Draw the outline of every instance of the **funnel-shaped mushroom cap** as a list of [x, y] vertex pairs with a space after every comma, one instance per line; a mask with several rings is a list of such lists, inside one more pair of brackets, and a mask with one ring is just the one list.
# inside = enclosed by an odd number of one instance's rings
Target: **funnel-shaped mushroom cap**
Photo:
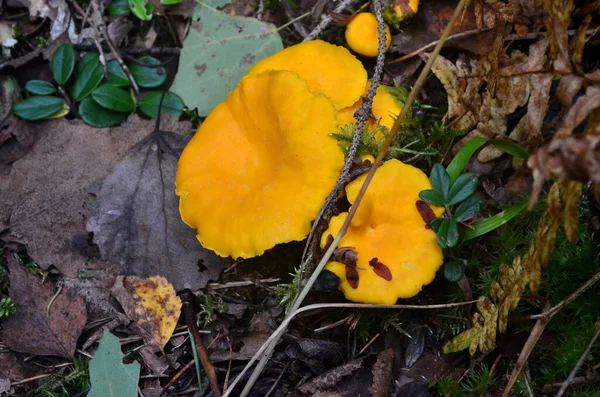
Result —
[[267, 70], [284, 70], [296, 72], [300, 77], [306, 81], [313, 92], [323, 94], [330, 98], [337, 110], [352, 105], [365, 91], [367, 80], [367, 73], [361, 63], [347, 49], [319, 40], [315, 40], [294, 45], [260, 61], [248, 71], [248, 76], [254, 75]]
[[326, 96], [312, 93], [304, 80], [294, 73], [285, 71], [271, 71], [244, 78], [233, 92], [209, 114], [183, 152], [179, 161], [176, 179], [177, 193], [180, 197], [180, 213], [184, 222], [197, 230], [197, 236], [202, 245], [220, 255], [247, 258], [257, 256], [277, 244], [305, 238], [323, 202], [334, 186], [344, 161], [344, 157], [335, 140], [327, 135], [338, 128], [335, 108]]
[[[390, 160], [383, 164], [377, 171], [362, 200], [348, 230], [337, 247], [351, 247], [357, 254], [356, 266], [333, 261], [328, 263], [326, 268], [340, 277], [340, 288], [348, 300], [367, 303], [394, 304], [398, 298], [406, 298], [414, 296], [427, 284], [433, 280], [436, 272], [443, 263], [442, 250], [437, 243], [436, 233], [429, 228], [417, 208], [418, 195], [421, 190], [431, 189], [431, 182], [421, 170], [396, 160]], [[331, 219], [328, 230], [324, 232], [321, 243], [322, 248], [326, 246], [329, 236], [336, 236], [349, 213], [343, 213]], [[365, 179], [366, 173], [349, 184], [346, 189], [347, 196], [350, 203], [354, 202]], [[431, 208], [437, 217], [443, 213], [443, 208]]]

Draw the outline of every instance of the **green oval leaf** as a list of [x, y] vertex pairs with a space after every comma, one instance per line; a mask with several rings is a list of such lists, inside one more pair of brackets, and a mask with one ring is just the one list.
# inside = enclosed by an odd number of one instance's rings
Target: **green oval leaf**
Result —
[[127, 13], [129, 10], [129, 5], [127, 0], [113, 0], [109, 5], [108, 10], [110, 15], [121, 15]]
[[145, 21], [149, 21], [152, 19], [153, 7], [151, 3], [144, 0], [129, 0], [128, 3], [129, 9], [132, 13], [135, 16], [141, 20]]
[[64, 103], [63, 99], [52, 96], [33, 96], [14, 104], [13, 110], [16, 115], [23, 119], [30, 120], [39, 120], [54, 114], [62, 109]]
[[122, 87], [129, 86], [130, 82], [125, 72], [116, 59], [111, 61], [107, 65], [107, 70], [108, 76], [107, 83], [112, 85]]
[[430, 223], [430, 225], [433, 231], [434, 231], [437, 233], [442, 223], [445, 219], [446, 218], [434, 218]]
[[457, 282], [462, 278], [464, 274], [464, 270], [462, 266], [457, 262], [449, 262], [444, 265], [444, 275], [447, 280], [451, 282]]
[[98, 62], [96, 63], [92, 63], [86, 64], [82, 71], [78, 74], [73, 87], [73, 99], [78, 102], [84, 99], [91, 93], [93, 89], [97, 87], [103, 77], [102, 65]]
[[437, 231], [437, 239], [438, 245], [442, 248], [453, 247], [458, 243], [459, 237], [457, 222], [453, 219], [443, 219], [439, 224]]
[[507, 209], [495, 215], [472, 224], [473, 230], [469, 229], [464, 232], [463, 239], [466, 241], [485, 234], [503, 225], [512, 219], [520, 213], [527, 207], [529, 200], [524, 200], [523, 202]]
[[[132, 64], [129, 69], [138, 86], [146, 88], [156, 88], [163, 84], [166, 80], [166, 72], [163, 67], [151, 68], [136, 64]], [[148, 56], [144, 56], [138, 59], [140, 61], [147, 64], [157, 65], [161, 63], [158, 59]]]
[[481, 201], [479, 197], [474, 195], [469, 197], [461, 203], [457, 208], [454, 213], [454, 217], [457, 222], [462, 222], [468, 219], [477, 213], [480, 209], [480, 203]]
[[133, 99], [129, 93], [117, 87], [105, 83], [92, 91], [92, 97], [98, 104], [107, 109], [120, 112], [125, 112], [130, 113], [134, 111], [135, 107]]
[[425, 190], [420, 192], [419, 194], [419, 198], [425, 202], [432, 205], [440, 206], [444, 206], [446, 202], [446, 201], [441, 193], [435, 190], [429, 189], [430, 190]]
[[432, 168], [430, 179], [434, 190], [442, 194], [443, 198], [447, 200], [450, 187], [450, 178], [442, 165], [436, 162]]
[[92, 127], [103, 128], [113, 126], [122, 121], [127, 115], [126, 113], [109, 110], [97, 104], [91, 97], [86, 97], [79, 105], [79, 112], [84, 122]]
[[473, 173], [467, 173], [460, 175], [451, 188], [448, 197], [447, 201], [448, 205], [453, 205], [458, 203], [464, 200], [473, 194], [477, 186], [478, 182], [478, 177]]
[[[152, 118], [157, 117], [162, 95], [162, 92], [152, 92], [143, 97], [140, 101], [139, 108], [144, 114]], [[184, 104], [181, 98], [177, 95], [171, 92], [166, 92], [162, 103], [161, 114], [170, 114], [179, 117], [183, 112]]]
[[98, 52], [88, 52], [83, 55], [77, 65], [77, 74], [81, 74], [85, 68], [90, 66], [90, 64], [95, 63], [99, 63], [100, 61]]
[[25, 85], [25, 89], [29, 92], [33, 94], [42, 95], [49, 95], [54, 93], [57, 91], [55, 86], [51, 83], [47, 81], [41, 80], [30, 80]]
[[66, 83], [73, 72], [75, 63], [75, 53], [73, 47], [69, 44], [63, 44], [54, 51], [51, 62], [51, 68], [54, 79], [59, 85], [63, 85]]

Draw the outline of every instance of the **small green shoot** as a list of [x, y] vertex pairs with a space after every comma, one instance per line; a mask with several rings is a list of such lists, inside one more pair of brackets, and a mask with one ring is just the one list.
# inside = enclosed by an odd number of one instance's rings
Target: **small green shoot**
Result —
[[0, 319], [4, 317], [8, 317], [10, 315], [15, 313], [16, 309], [13, 302], [12, 301], [11, 297], [5, 297], [1, 299], [0, 300]]

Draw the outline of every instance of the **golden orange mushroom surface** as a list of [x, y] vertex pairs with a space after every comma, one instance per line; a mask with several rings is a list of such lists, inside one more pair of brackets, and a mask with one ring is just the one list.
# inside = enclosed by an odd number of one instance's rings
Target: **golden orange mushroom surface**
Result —
[[313, 40], [294, 45], [260, 61], [249, 70], [247, 75], [252, 76], [268, 70], [285, 70], [295, 72], [308, 83], [312, 92], [324, 94], [331, 100], [337, 110], [351, 105], [356, 102], [364, 92], [367, 82], [367, 73], [360, 61], [346, 49], [320, 40]]
[[244, 77], [236, 89], [209, 114], [180, 156], [176, 178], [176, 192], [180, 197], [180, 213], [183, 221], [196, 230], [198, 239], [204, 247], [215, 251], [218, 255], [247, 258], [259, 255], [276, 244], [304, 239], [310, 230], [311, 224], [334, 185], [344, 162], [344, 156], [337, 143], [329, 134], [338, 130], [337, 111], [329, 98], [312, 90], [309, 84], [295, 72], [270, 70], [262, 73], [256, 72]]
[[[338, 248], [348, 248], [357, 253], [356, 264], [352, 264], [330, 261], [325, 268], [340, 277], [340, 287], [347, 299], [357, 302], [383, 304], [394, 304], [398, 298], [409, 298], [419, 293], [423, 286], [430, 283], [443, 262], [442, 250], [437, 243], [436, 233], [430, 229], [417, 207], [419, 191], [431, 189], [431, 184], [428, 178], [421, 170], [396, 160], [389, 160], [378, 169], [361, 202], [348, 230], [341, 240]], [[321, 247], [325, 247], [339, 231], [349, 213], [343, 213], [330, 219], [329, 228], [322, 234]], [[366, 177], [366, 173], [346, 186], [347, 199], [353, 204]], [[429, 207], [438, 218], [443, 212], [443, 208]]]
[[[367, 57], [377, 57], [379, 46], [379, 36], [377, 22], [375, 15], [369, 12], [355, 14], [346, 25], [345, 38], [348, 45], [354, 52]], [[386, 37], [385, 41], [385, 50], [389, 49], [391, 42], [391, 33], [388, 25], [384, 24]]]
[[[400, 102], [392, 93], [392, 87], [379, 85], [373, 98], [372, 109], [372, 113], [376, 120], [370, 120], [369, 127], [372, 129], [379, 125], [391, 129], [395, 120], [402, 111], [402, 106]], [[348, 124], [356, 122], [354, 115], [363, 102], [363, 96], [351, 106], [341, 109], [338, 113], [339, 122], [342, 127]], [[363, 94], [366, 95], [367, 91]]]

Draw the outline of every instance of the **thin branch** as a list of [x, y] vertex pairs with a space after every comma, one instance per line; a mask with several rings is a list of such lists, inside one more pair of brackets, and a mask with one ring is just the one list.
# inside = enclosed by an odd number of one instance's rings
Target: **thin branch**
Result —
[[577, 373], [584, 363], [586, 359], [589, 355], [593, 346], [600, 336], [600, 326], [596, 331], [596, 332], [586, 349], [565, 381], [562, 385], [556, 396], [557, 397], [561, 397], [566, 391], [570, 384], [572, 384], [575, 377]]
[[[441, 40], [436, 40], [414, 51], [392, 61], [386, 62], [386, 66], [387, 65], [398, 63], [418, 55], [423, 52], [435, 47], [439, 42]], [[457, 33], [448, 37], [446, 40], [447, 41], [469, 37], [480, 33], [489, 31], [490, 29], [479, 30], [476, 29], [458, 33]]]
[[[304, 42], [316, 39], [327, 26], [331, 23], [332, 19], [331, 16], [327, 15], [304, 39]], [[335, 13], [340, 13], [347, 7], [351, 4], [357, 0], [343, 0], [334, 10]]]
[[[294, 12], [290, 3], [288, 0], [280, 0], [279, 3], [287, 17], [290, 21], [295, 20]], [[304, 25], [303, 25], [297, 21], [293, 23], [293, 26], [296, 31], [302, 38], [305, 38], [309, 35]]]
[[406, 310], [431, 310], [451, 308], [470, 305], [477, 303], [477, 299], [472, 301], [446, 304], [422, 305], [391, 305], [369, 304], [347, 303], [314, 304], [305, 306], [290, 314], [272, 334], [267, 340], [259, 349], [225, 392], [223, 397], [231, 396], [234, 388], [243, 376], [249, 369], [265, 352], [270, 344], [279, 339], [293, 319], [300, 314], [307, 312], [324, 309], [345, 309], [349, 308], [364, 309], [383, 309]]
[[575, 300], [589, 288], [593, 285], [600, 280], [600, 271], [595, 274], [587, 281], [580, 287], [569, 296], [565, 299], [553, 307], [548, 310], [536, 315], [528, 316], [527, 319], [531, 319], [552, 318], [566, 306]]
[[181, 297], [183, 302], [183, 311], [187, 325], [194, 340], [193, 341], [197, 351], [201, 363], [208, 378], [213, 394], [217, 397], [221, 397], [222, 394], [218, 384], [217, 374], [215, 369], [211, 362], [207, 351], [202, 340], [202, 338], [198, 332], [196, 325], [195, 318], [196, 318], [192, 304], [193, 300], [193, 295], [188, 291], [184, 291]]

